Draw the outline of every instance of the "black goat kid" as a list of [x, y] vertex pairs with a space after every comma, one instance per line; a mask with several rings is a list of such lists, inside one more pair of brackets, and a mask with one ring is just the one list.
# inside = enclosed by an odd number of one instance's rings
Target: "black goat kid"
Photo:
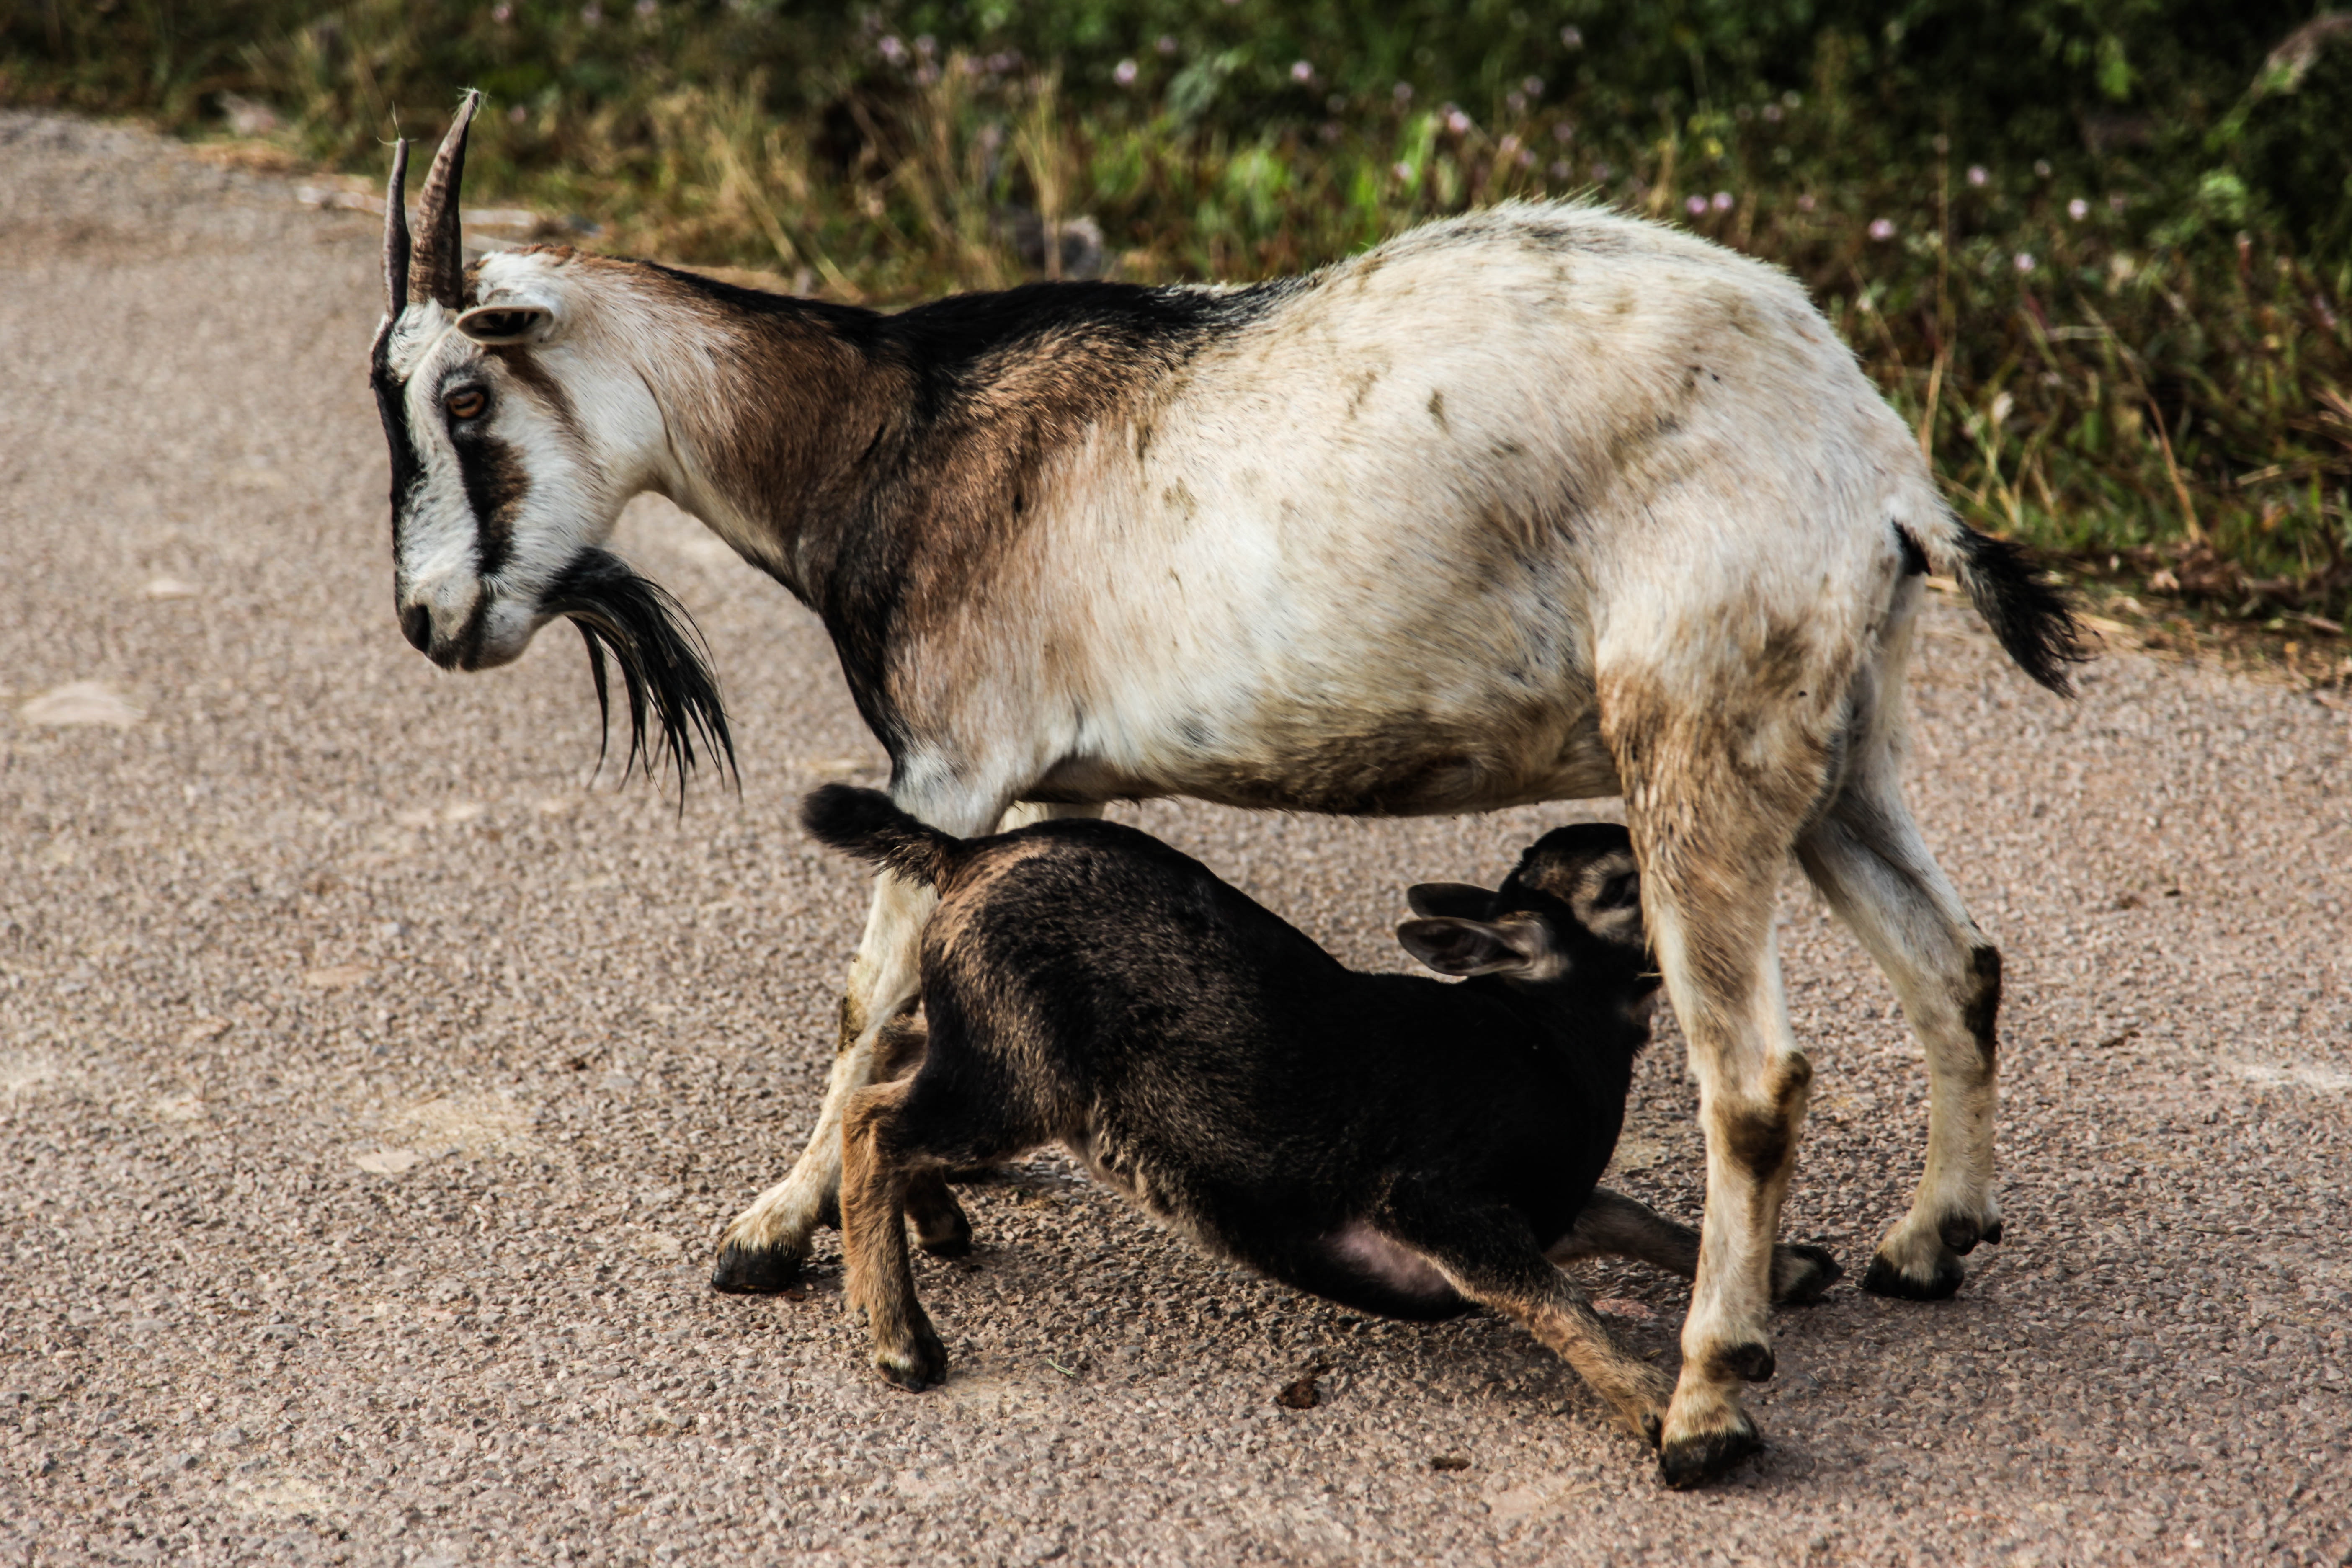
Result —
[[[1689, 1277], [1697, 1267], [1698, 1234], [1596, 1184], [1612, 1153], [1657, 984], [1643, 935], [1635, 862], [1626, 830], [1608, 824], [1561, 827], [1530, 847], [1498, 891], [1445, 883], [1415, 887], [1399, 940], [1421, 961], [1465, 983], [1353, 972], [1197, 862], [1140, 831], [1098, 820], [1057, 819], [963, 842], [924, 825], [877, 792], [832, 784], [808, 797], [803, 821], [820, 841], [939, 890], [941, 901], [921, 941], [922, 1026], [902, 1018], [887, 1033], [886, 1080], [858, 1092], [845, 1119], [842, 1210], [850, 1303], [867, 1313], [877, 1366], [889, 1381], [918, 1391], [944, 1377], [946, 1352], [914, 1293], [904, 1219], [910, 1208], [926, 1243], [951, 1248], [969, 1235], [942, 1173], [1062, 1142], [1108, 1184], [1218, 1253], [1305, 1290], [1370, 1313], [1433, 1321], [1483, 1304], [1510, 1316], [1566, 1360], [1654, 1446], [1674, 1386], [1663, 1373], [1623, 1351], [1555, 1262], [1601, 1253], [1636, 1257]], [[1777, 1300], [1811, 1300], [1840, 1272], [1824, 1251], [1782, 1247], [1772, 1272]]]

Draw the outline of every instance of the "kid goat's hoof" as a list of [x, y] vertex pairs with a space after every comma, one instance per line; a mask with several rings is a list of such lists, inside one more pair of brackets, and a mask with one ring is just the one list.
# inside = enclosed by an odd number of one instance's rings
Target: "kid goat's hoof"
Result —
[[1806, 1305], [1817, 1301], [1835, 1281], [1843, 1277], [1844, 1269], [1826, 1248], [1808, 1245], [1792, 1245], [1781, 1249], [1785, 1255], [1776, 1270], [1775, 1301], [1784, 1305]]
[[1742, 1412], [1729, 1426], [1670, 1440], [1662, 1446], [1659, 1463], [1661, 1479], [1671, 1489], [1685, 1489], [1720, 1478], [1739, 1462], [1759, 1451], [1764, 1445], [1752, 1421]]
[[919, 1393], [946, 1380], [947, 1355], [938, 1335], [927, 1328], [918, 1331], [910, 1344], [892, 1349], [877, 1348], [872, 1363], [886, 1381], [909, 1393]]
[[802, 1256], [798, 1251], [782, 1247], [754, 1247], [730, 1242], [720, 1248], [713, 1268], [709, 1288], [722, 1293], [767, 1294], [783, 1291], [798, 1282], [802, 1270]]

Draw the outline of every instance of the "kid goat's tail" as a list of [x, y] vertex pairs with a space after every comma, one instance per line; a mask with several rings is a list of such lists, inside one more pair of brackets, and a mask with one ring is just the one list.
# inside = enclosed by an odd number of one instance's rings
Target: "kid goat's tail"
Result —
[[2021, 545], [1977, 531], [1953, 517], [1937, 498], [1924, 527], [1898, 521], [1895, 529], [1907, 558], [1956, 580], [2012, 660], [2036, 682], [2062, 697], [2073, 695], [2068, 667], [2092, 657], [2068, 595], [2040, 574], [2032, 554]]
[[805, 796], [801, 808], [802, 826], [818, 841], [859, 859], [874, 863], [900, 877], [937, 889], [950, 879], [965, 859], [965, 842], [931, 827], [899, 808], [881, 791], [828, 783]]

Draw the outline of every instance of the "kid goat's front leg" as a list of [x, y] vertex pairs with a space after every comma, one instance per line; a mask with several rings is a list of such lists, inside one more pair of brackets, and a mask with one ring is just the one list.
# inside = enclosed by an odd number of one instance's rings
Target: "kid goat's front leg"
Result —
[[1506, 1209], [1472, 1204], [1410, 1180], [1394, 1186], [1374, 1220], [1381, 1230], [1432, 1262], [1461, 1296], [1510, 1317], [1572, 1366], [1644, 1443], [1657, 1445], [1669, 1387], [1663, 1374], [1619, 1345], [1583, 1292], [1540, 1254], [1522, 1218]]
[[1789, 1026], [1772, 921], [1778, 881], [1824, 769], [1822, 753], [1794, 723], [1763, 711], [1743, 725], [1725, 703], [1665, 703], [1654, 692], [1618, 688], [1603, 725], [1617, 761], [1642, 879], [1645, 919], [1696, 1078], [1707, 1149], [1706, 1197], [1692, 1301], [1682, 1336], [1684, 1362], [1661, 1441], [1661, 1471], [1670, 1485], [1687, 1486], [1717, 1476], [1761, 1446], [1756, 1426], [1741, 1406], [1739, 1384], [1769, 1377], [1775, 1365], [1765, 1321], [1772, 1289], [1779, 1210], [1794, 1165], [1811, 1073]]

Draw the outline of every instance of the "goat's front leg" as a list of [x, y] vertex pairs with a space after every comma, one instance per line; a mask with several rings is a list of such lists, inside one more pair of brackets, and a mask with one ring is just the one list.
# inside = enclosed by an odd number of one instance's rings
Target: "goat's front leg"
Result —
[[1658, 1444], [1673, 1386], [1662, 1373], [1618, 1344], [1585, 1294], [1546, 1259], [1520, 1215], [1507, 1210], [1457, 1202], [1408, 1182], [1399, 1184], [1374, 1219], [1377, 1229], [1429, 1260], [1461, 1296], [1511, 1317], [1572, 1367], [1613, 1408], [1635, 1435], [1654, 1448]]
[[711, 1288], [730, 1293], [780, 1290], [797, 1279], [811, 1235], [821, 1222], [836, 1216], [842, 1155], [842, 1121], [849, 1098], [872, 1081], [877, 1037], [918, 999], [920, 931], [937, 900], [932, 890], [887, 874], [877, 879], [874, 900], [840, 1013], [838, 1045], [815, 1129], [791, 1173], [735, 1218], [722, 1236]]
[[866, 1317], [873, 1346], [872, 1363], [887, 1381], [915, 1393], [943, 1381], [948, 1363], [944, 1347], [915, 1292], [904, 1221], [905, 1197], [911, 1174], [892, 1136], [897, 1114], [912, 1088], [908, 1079], [864, 1088], [852, 1096], [844, 1123], [841, 1205], [847, 1306]]
[[[1612, 1190], [1597, 1188], [1569, 1234], [1547, 1249], [1547, 1256], [1558, 1264], [1592, 1257], [1622, 1257], [1643, 1262], [1688, 1280], [1696, 1276], [1701, 1250], [1701, 1232]], [[1771, 1299], [1775, 1304], [1804, 1305], [1816, 1301], [1844, 1271], [1830, 1252], [1817, 1246], [1779, 1244], [1773, 1248]]]

